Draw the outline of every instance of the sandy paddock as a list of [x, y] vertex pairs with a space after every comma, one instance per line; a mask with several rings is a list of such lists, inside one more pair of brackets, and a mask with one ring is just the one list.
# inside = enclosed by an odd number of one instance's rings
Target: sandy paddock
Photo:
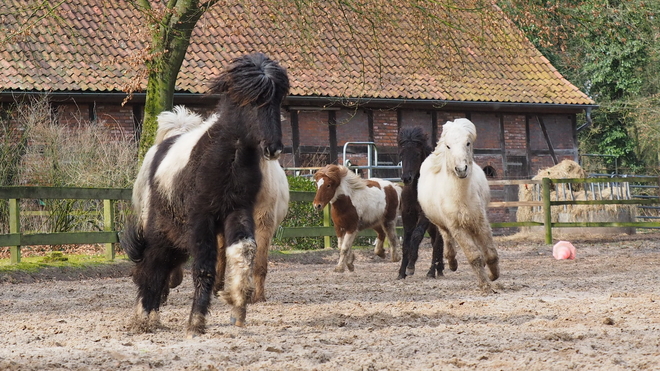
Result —
[[128, 274], [130, 265], [122, 262], [105, 268], [80, 271], [53, 270], [36, 275], [0, 276], [0, 370], [441, 370], [464, 369], [510, 370], [628, 370], [659, 369], [660, 363], [660, 234], [638, 235], [605, 239], [596, 238], [573, 241], [577, 248], [576, 261], [554, 261], [550, 246], [524, 239], [496, 238], [501, 260], [501, 278], [495, 283], [497, 294], [483, 295], [478, 291], [476, 277], [459, 251], [459, 269], [433, 281], [424, 276], [430, 260], [430, 248], [423, 248], [416, 276], [396, 281], [398, 265], [376, 257], [368, 250], [357, 251], [356, 272], [341, 274], [332, 272], [338, 254], [336, 250], [271, 257], [267, 288], [268, 302], [248, 306], [247, 328], [229, 327], [229, 308], [215, 299], [205, 335], [192, 339], [185, 339], [185, 325], [191, 304], [192, 282], [188, 273], [182, 286], [172, 291], [169, 302], [161, 311], [162, 329], [154, 333], [134, 334], [127, 327], [133, 309], [136, 290]]

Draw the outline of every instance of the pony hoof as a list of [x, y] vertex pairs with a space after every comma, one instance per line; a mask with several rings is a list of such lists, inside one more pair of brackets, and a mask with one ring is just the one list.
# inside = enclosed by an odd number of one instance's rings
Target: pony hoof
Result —
[[482, 293], [485, 295], [491, 294], [496, 293], [488, 282], [485, 283], [480, 285]]
[[435, 272], [431, 271], [429, 271], [426, 275], [427, 278], [430, 278], [435, 279], [436, 277]]
[[334, 268], [334, 272], [339, 273], [343, 273], [345, 271], [344, 267], [337, 266]]
[[204, 334], [205, 332], [206, 323], [205, 316], [199, 313], [191, 313], [191, 315], [188, 324], [187, 334], [188, 338], [199, 335]]
[[239, 327], [244, 327], [245, 325], [246, 313], [246, 307], [237, 307], [235, 306], [231, 311], [230, 320], [230, 324]]
[[379, 256], [381, 258], [385, 258], [385, 251], [383, 250], [381, 251], [375, 251], [375, 255]]
[[397, 278], [397, 280], [402, 280], [406, 278], [406, 275], [402, 274], [399, 274]]
[[405, 275], [408, 276], [413, 276], [415, 272], [415, 269], [413, 268], [406, 268], [406, 270]]
[[191, 339], [202, 335], [205, 333], [205, 326], [199, 326], [199, 324], [197, 325], [190, 325], [186, 331], [186, 335], [187, 339]]
[[392, 257], [391, 261], [394, 262], [399, 262], [401, 259], [401, 257], [397, 256], [392, 256]]
[[458, 267], [458, 264], [456, 258], [449, 260], [449, 267], [451, 271], [456, 271]]
[[493, 281], [497, 280], [499, 277], [500, 272], [498, 263], [496, 262], [497, 263], [489, 264], [488, 264], [490, 272], [489, 277], [490, 280]]
[[354, 272], [354, 264], [352, 263], [347, 263], [347, 267], [350, 272]]
[[238, 327], [245, 327], [245, 325], [244, 321], [239, 320], [235, 317], [231, 316], [230, 319], [230, 325]]

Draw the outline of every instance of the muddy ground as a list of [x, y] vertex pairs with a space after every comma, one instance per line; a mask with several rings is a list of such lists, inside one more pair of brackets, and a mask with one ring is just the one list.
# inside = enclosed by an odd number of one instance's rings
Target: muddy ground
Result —
[[247, 328], [229, 327], [229, 308], [215, 299], [205, 335], [186, 340], [185, 325], [191, 304], [192, 286], [189, 271], [182, 286], [172, 291], [169, 302], [160, 312], [164, 328], [149, 334], [133, 334], [127, 325], [133, 312], [135, 288], [128, 274], [130, 265], [124, 262], [105, 269], [69, 271], [53, 270], [36, 275], [0, 276], [0, 370], [441, 370], [464, 369], [509, 370], [647, 370], [660, 368], [660, 234], [652, 234], [576, 240], [577, 260], [554, 260], [549, 246], [523, 238], [496, 238], [501, 260], [501, 278], [494, 284], [497, 294], [483, 295], [477, 288], [475, 276], [459, 251], [459, 269], [435, 280], [424, 277], [431, 255], [428, 247], [423, 248], [416, 275], [405, 280], [396, 280], [398, 264], [377, 258], [368, 249], [357, 252], [355, 273], [340, 274], [331, 272], [338, 254], [336, 250], [272, 256], [267, 284], [268, 302], [249, 306]]

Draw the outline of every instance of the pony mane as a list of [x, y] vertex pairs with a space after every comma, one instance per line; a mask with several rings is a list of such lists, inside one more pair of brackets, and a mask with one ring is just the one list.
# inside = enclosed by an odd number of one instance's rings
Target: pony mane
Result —
[[340, 169], [339, 171], [342, 176], [342, 180], [352, 189], [363, 189], [367, 187], [366, 180], [362, 178], [352, 171], [351, 171], [346, 167], [342, 165], [336, 165]]
[[446, 140], [448, 133], [459, 131], [464, 131], [467, 135], [470, 142], [474, 143], [477, 137], [476, 128], [474, 124], [469, 120], [465, 118], [460, 118], [453, 121], [447, 121], [443, 126], [442, 134], [441, 135], [433, 154], [438, 155], [443, 155], [447, 144], [448, 144]]
[[221, 75], [211, 81], [210, 94], [226, 94], [237, 106], [244, 106], [252, 104], [262, 106], [272, 102], [281, 102], [288, 93], [290, 86], [286, 70], [280, 64], [261, 53], [254, 53], [234, 59]]
[[428, 156], [434, 149], [428, 144], [428, 136], [421, 127], [404, 127], [400, 129], [398, 137], [398, 146], [401, 147], [408, 144], [413, 144], [420, 147], [424, 149], [424, 157]]
[[428, 135], [419, 127], [404, 127], [400, 129], [398, 137], [398, 145], [401, 146], [411, 143], [416, 144], [426, 144], [428, 140]]
[[316, 181], [320, 176], [324, 175], [338, 183], [346, 182], [351, 189], [361, 189], [366, 188], [366, 181], [353, 172], [343, 165], [338, 165], [330, 164], [317, 171], [314, 177]]
[[477, 137], [476, 127], [471, 121], [465, 118], [460, 118], [453, 121], [449, 121], [443, 125], [443, 132], [441, 137], [444, 137], [446, 132], [456, 131], [459, 130], [463, 130], [467, 132], [468, 137], [471, 142], [475, 141]]

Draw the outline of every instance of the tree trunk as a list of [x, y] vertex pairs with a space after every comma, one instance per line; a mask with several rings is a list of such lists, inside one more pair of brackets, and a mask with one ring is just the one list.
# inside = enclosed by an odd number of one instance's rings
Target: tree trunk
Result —
[[[151, 72], [149, 75], [146, 93], [145, 106], [144, 114], [140, 137], [139, 158], [142, 159], [145, 154], [153, 144], [157, 128], [157, 115], [163, 111], [173, 109], [173, 99], [175, 78], [169, 78], [172, 74], [172, 70], [167, 73], [163, 72]], [[175, 67], [170, 65], [168, 68], [172, 69]], [[178, 74], [178, 67], [176, 71]]]
[[[151, 54], [154, 58], [147, 61], [148, 75], [145, 103], [145, 110], [140, 138], [139, 153], [140, 160], [153, 144], [157, 128], [157, 117], [162, 111], [172, 110], [177, 76], [186, 54], [194, 27], [203, 14], [211, 5], [215, 4], [216, 0], [210, 1], [200, 7], [198, 0], [180, 0], [172, 3], [173, 10], [165, 13], [161, 21], [152, 25], [157, 27], [152, 37]], [[145, 10], [150, 10], [148, 1], [142, 1]]]

